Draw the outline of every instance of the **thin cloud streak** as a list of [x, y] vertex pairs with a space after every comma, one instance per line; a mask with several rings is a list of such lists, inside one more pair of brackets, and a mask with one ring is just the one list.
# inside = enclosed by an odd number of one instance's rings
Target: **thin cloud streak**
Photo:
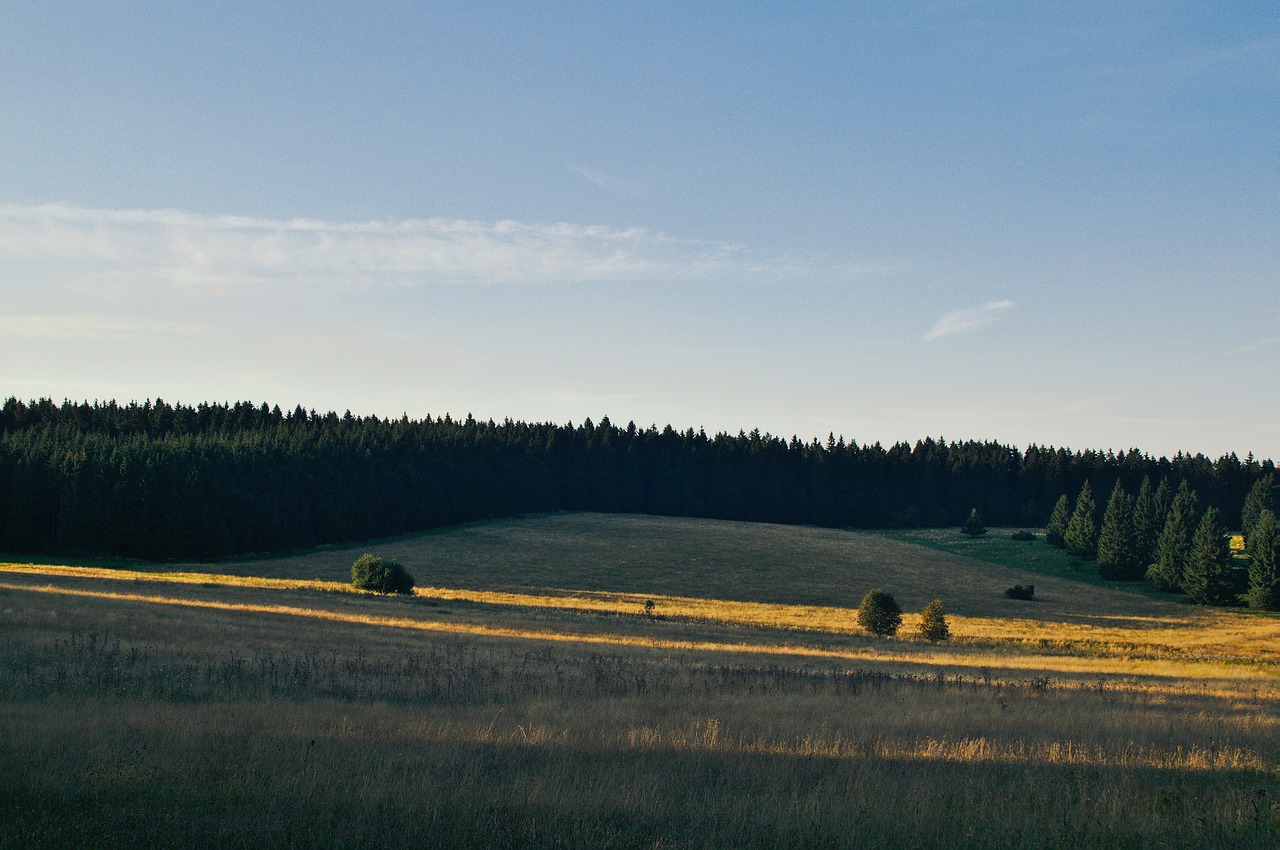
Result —
[[921, 341], [928, 342], [958, 334], [970, 332], [991, 324], [1003, 318], [1015, 306], [1012, 300], [991, 301], [979, 307], [958, 310], [941, 316], [923, 336]]
[[654, 281], [725, 279], [780, 280], [832, 265], [813, 259], [757, 255], [740, 245], [683, 239], [636, 227], [429, 219], [335, 222], [308, 219], [278, 220], [241, 216], [210, 216], [174, 210], [110, 210], [50, 204], [37, 206], [0, 205], [0, 257], [62, 261], [182, 284], [217, 285], [325, 283], [343, 286]]

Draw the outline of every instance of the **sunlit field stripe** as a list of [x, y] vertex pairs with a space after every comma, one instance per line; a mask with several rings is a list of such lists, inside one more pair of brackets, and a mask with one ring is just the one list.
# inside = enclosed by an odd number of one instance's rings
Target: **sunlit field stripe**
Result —
[[[674, 727], [638, 726], [626, 729], [625, 738], [594, 740], [596, 747], [677, 753], [698, 751], [861, 760], [871, 758], [895, 761], [946, 762], [961, 764], [1040, 764], [1198, 771], [1232, 770], [1267, 771], [1272, 767], [1261, 754], [1242, 748], [1192, 744], [1188, 746], [1142, 746], [1120, 743], [1111, 748], [1068, 741], [1053, 741], [1045, 743], [1003, 742], [983, 736], [950, 739], [929, 737], [924, 739], [878, 738], [870, 741], [839, 737], [808, 736], [801, 738], [781, 739], [732, 734], [719, 720], [711, 719]], [[493, 723], [464, 728], [452, 723], [433, 730], [418, 728], [414, 733], [419, 739], [439, 742], [517, 746], [561, 746], [571, 737], [568, 731], [540, 725], [519, 726], [513, 730], [497, 729]]]
[[[1199, 611], [1197, 616], [1210, 618], [1191, 627], [1180, 619], [1098, 615], [1093, 624], [992, 617], [970, 617], [948, 614], [953, 646], [989, 650], [1010, 645], [1022, 652], [1047, 652], [1132, 661], [1130, 669], [1149, 668], [1152, 660], [1164, 671], [1176, 662], [1229, 661], [1238, 664], [1270, 666], [1280, 676], [1280, 621]], [[422, 586], [415, 591], [419, 597], [502, 607], [643, 616], [645, 601], [654, 601], [654, 615], [665, 619], [787, 630], [836, 636], [862, 634], [854, 609], [830, 606], [809, 606], [554, 588], [531, 593]], [[265, 578], [206, 573], [175, 573], [48, 565], [0, 564], [0, 572], [54, 577], [286, 590], [304, 590], [342, 594], [369, 595], [345, 582]], [[1092, 660], [1058, 658], [1058, 669], [1091, 670], [1097, 666]], [[905, 614], [901, 634], [913, 634], [919, 615]]]
[[354, 614], [284, 605], [227, 602], [28, 585], [0, 582], [0, 589], [14, 591], [242, 613], [265, 614], [456, 635], [591, 646], [636, 647], [661, 650], [772, 656], [894, 665], [930, 673], [946, 669], [966, 671], [972, 676], [989, 671], [1009, 677], [1032, 678], [1048, 673], [1081, 677], [1114, 676], [1144, 689], [1182, 686], [1188, 678], [1213, 683], [1213, 692], [1257, 694], [1258, 687], [1271, 693], [1280, 683], [1280, 679], [1266, 670], [1207, 663], [1130, 660], [1025, 654], [956, 652], [933, 646], [908, 646], [908, 651], [874, 647], [850, 650], [789, 644], [735, 643], [620, 635], [605, 635], [504, 627], [472, 623], [453, 623], [369, 614]]

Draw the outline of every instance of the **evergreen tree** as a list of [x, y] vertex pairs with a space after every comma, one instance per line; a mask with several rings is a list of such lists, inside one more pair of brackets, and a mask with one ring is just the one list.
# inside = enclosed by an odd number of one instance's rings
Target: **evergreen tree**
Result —
[[1280, 611], [1280, 555], [1275, 513], [1265, 508], [1259, 515], [1247, 537], [1247, 551], [1250, 557], [1248, 599], [1249, 606], [1259, 610]]
[[1133, 526], [1133, 545], [1135, 568], [1139, 579], [1154, 560], [1156, 543], [1161, 527], [1159, 523], [1157, 501], [1149, 477], [1144, 476], [1133, 504], [1132, 518]]
[[1184, 479], [1170, 505], [1164, 525], [1157, 541], [1155, 558], [1148, 570], [1146, 576], [1156, 589], [1167, 592], [1180, 592], [1183, 588], [1182, 582], [1184, 567], [1190, 554], [1193, 526], [1197, 509], [1197, 498]]
[[1270, 475], [1256, 480], [1247, 495], [1242, 508], [1240, 529], [1247, 539], [1249, 534], [1254, 530], [1263, 511], [1275, 511], [1272, 494], [1273, 490], [1273, 479]]
[[1111, 580], [1136, 580], [1141, 578], [1146, 566], [1139, 561], [1135, 543], [1134, 522], [1132, 501], [1117, 479], [1107, 506], [1097, 544], [1097, 563], [1100, 577]]
[[1193, 537], [1190, 555], [1186, 563], [1182, 583], [1184, 590], [1194, 602], [1204, 605], [1221, 605], [1233, 602], [1231, 578], [1232, 562], [1226, 530], [1222, 522], [1219, 510], [1215, 507], [1209, 507], [1204, 513]]
[[976, 507], [972, 508], [965, 522], [960, 529], [962, 533], [975, 537], [986, 534], [987, 530]]
[[1056, 502], [1046, 527], [1045, 540], [1051, 545], [1061, 548], [1065, 546], [1065, 533], [1071, 514], [1071, 509], [1068, 497], [1063, 493]]
[[1078, 493], [1073, 511], [1064, 536], [1064, 540], [1067, 550], [1072, 554], [1081, 558], [1091, 558], [1095, 556], [1098, 542], [1098, 532], [1096, 520], [1096, 503], [1088, 480], [1086, 480]]
[[1155, 491], [1153, 499], [1154, 503], [1155, 520], [1154, 525], [1156, 532], [1157, 539], [1167, 520], [1174, 497], [1174, 492], [1168, 476], [1163, 476]]
[[947, 641], [950, 636], [949, 627], [946, 621], [941, 600], [936, 598], [923, 609], [918, 629], [918, 633], [921, 638], [933, 642]]

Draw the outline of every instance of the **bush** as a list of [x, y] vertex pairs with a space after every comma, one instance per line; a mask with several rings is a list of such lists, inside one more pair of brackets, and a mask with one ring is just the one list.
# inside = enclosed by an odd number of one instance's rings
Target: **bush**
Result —
[[922, 612], [921, 620], [918, 629], [919, 636], [932, 642], [946, 641], [950, 638], [949, 628], [945, 619], [941, 599], [935, 599], [928, 604]]
[[902, 610], [892, 595], [880, 589], [876, 589], [867, 593], [863, 598], [858, 609], [857, 619], [860, 625], [873, 634], [883, 636], [894, 636], [902, 621]]
[[1022, 586], [1024, 585], [1016, 585], [1005, 590], [1005, 595], [1010, 598], [1022, 600], [1030, 600], [1034, 599], [1034, 585]]
[[1011, 539], [1017, 541], [1034, 541], [1038, 538], [1035, 533], [1027, 530], [1019, 530], [1011, 534]]
[[358, 589], [387, 594], [393, 593], [404, 594], [410, 593], [415, 585], [415, 580], [398, 561], [383, 558], [367, 553], [360, 556], [352, 565], [352, 585]]

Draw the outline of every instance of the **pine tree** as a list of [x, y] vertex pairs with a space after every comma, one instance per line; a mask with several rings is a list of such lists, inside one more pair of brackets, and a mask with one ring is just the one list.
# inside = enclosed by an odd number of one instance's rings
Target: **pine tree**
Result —
[[1155, 558], [1148, 570], [1146, 576], [1156, 589], [1167, 592], [1181, 592], [1183, 587], [1182, 582], [1184, 567], [1191, 549], [1192, 530], [1197, 508], [1198, 497], [1183, 480], [1169, 508], [1166, 520], [1157, 541]]
[[1051, 545], [1061, 548], [1065, 546], [1064, 536], [1071, 514], [1070, 501], [1064, 493], [1058, 499], [1050, 516], [1046, 529], [1045, 540]]
[[941, 600], [936, 598], [923, 609], [918, 629], [918, 633], [921, 638], [934, 642], [947, 641], [950, 636], [948, 625], [946, 621]]
[[1275, 513], [1265, 508], [1259, 515], [1252, 530], [1247, 530], [1247, 551], [1250, 558], [1248, 600], [1250, 607], [1260, 610], [1280, 611], [1280, 568], [1277, 563], [1280, 556]]
[[971, 511], [961, 529], [962, 533], [975, 537], [986, 534], [987, 530], [976, 507], [970, 510]]
[[1256, 480], [1246, 497], [1242, 508], [1240, 530], [1245, 535], [1247, 544], [1249, 534], [1253, 532], [1263, 511], [1269, 510], [1274, 513], [1275, 509], [1272, 498], [1273, 486], [1273, 479], [1270, 475]]
[[1215, 507], [1209, 507], [1204, 513], [1193, 537], [1190, 555], [1186, 563], [1182, 583], [1185, 591], [1195, 603], [1205, 605], [1223, 605], [1232, 601], [1231, 578], [1232, 563], [1228, 541], [1219, 510]]
[[1161, 526], [1158, 521], [1158, 508], [1149, 477], [1144, 476], [1133, 504], [1132, 518], [1133, 522], [1133, 543], [1135, 570], [1139, 579], [1150, 564], [1154, 561], [1155, 549]]
[[1141, 578], [1144, 567], [1138, 559], [1135, 544], [1133, 509], [1132, 501], [1117, 479], [1107, 506], [1097, 544], [1097, 563], [1100, 577], [1111, 580], [1133, 580]]
[[1064, 540], [1067, 550], [1072, 554], [1081, 558], [1093, 558], [1097, 552], [1098, 532], [1096, 521], [1096, 505], [1089, 482], [1086, 479], [1077, 496], [1074, 509], [1064, 535]]

